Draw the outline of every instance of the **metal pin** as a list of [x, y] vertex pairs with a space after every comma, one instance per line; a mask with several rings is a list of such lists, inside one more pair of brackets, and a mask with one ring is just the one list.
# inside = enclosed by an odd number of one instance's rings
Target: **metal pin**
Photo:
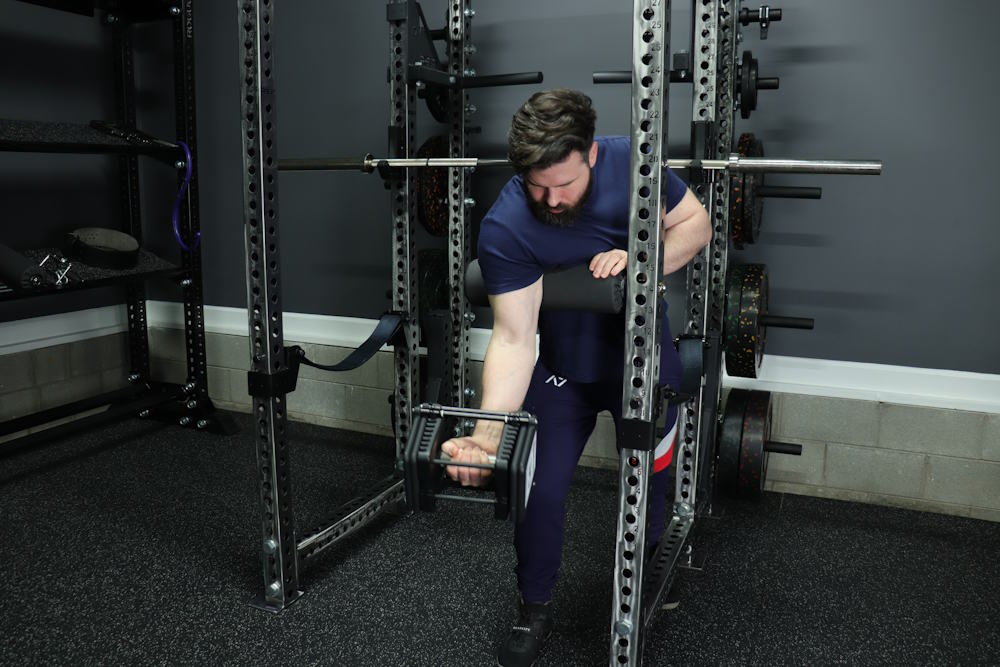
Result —
[[67, 277], [68, 273], [72, 266], [72, 263], [69, 263], [66, 267], [62, 274], [57, 274], [57, 279], [56, 284], [58, 285], [62, 284], [64, 280], [68, 284], [68, 279]]
[[47, 254], [41, 261], [38, 266], [40, 267], [44, 265], [49, 259], [51, 256], [51, 254]]

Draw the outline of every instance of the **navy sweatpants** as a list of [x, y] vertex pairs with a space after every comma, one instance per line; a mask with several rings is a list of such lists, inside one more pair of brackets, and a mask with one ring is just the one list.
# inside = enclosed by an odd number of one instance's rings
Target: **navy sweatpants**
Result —
[[[551, 598], [560, 566], [566, 498], [577, 462], [595, 426], [598, 413], [606, 409], [612, 414], [617, 429], [620, 420], [622, 393], [621, 380], [596, 383], [578, 383], [556, 376], [539, 361], [536, 365], [523, 407], [536, 416], [538, 422], [535, 473], [525, 516], [515, 529], [515, 546], [518, 560], [516, 571], [518, 586], [525, 602], [545, 602]], [[663, 532], [668, 466], [672, 457], [676, 427], [677, 409], [673, 406], [667, 414], [665, 435], [656, 448], [646, 539], [646, 545], [656, 544]], [[679, 361], [674, 354], [661, 359], [661, 381], [676, 387], [679, 383]], [[612, 550], [609, 545], [607, 553], [611, 559]]]

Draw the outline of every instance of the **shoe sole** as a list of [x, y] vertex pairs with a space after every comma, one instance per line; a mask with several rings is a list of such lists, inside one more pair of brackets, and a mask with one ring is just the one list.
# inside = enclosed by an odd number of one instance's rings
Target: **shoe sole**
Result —
[[[543, 642], [547, 641], [551, 637], [552, 631], [551, 629], [541, 640]], [[497, 667], [505, 667], [500, 662], [498, 657], [496, 663]], [[537, 657], [536, 659], [527, 667], [534, 667], [537, 661]]]

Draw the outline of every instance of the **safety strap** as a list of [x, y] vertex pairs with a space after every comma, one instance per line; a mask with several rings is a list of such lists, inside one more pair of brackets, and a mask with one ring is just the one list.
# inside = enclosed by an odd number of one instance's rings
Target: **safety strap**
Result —
[[365, 342], [339, 363], [332, 365], [319, 364], [306, 358], [303, 350], [298, 348], [300, 362], [309, 366], [322, 370], [338, 372], [354, 370], [369, 360], [387, 343], [398, 344], [397, 337], [400, 335], [403, 323], [403, 316], [398, 313], [386, 313], [380, 319], [375, 329]]

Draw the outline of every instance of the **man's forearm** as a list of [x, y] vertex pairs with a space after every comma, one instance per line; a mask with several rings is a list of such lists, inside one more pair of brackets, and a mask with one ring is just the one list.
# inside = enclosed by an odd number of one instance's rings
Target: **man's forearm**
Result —
[[[519, 410], [523, 403], [532, 375], [535, 359], [535, 338], [514, 342], [504, 341], [494, 332], [488, 344], [484, 360], [482, 385], [483, 389], [481, 408], [489, 411], [508, 412]], [[474, 436], [487, 438], [494, 444], [498, 443], [503, 425], [501, 421], [479, 420], [474, 431]]]

